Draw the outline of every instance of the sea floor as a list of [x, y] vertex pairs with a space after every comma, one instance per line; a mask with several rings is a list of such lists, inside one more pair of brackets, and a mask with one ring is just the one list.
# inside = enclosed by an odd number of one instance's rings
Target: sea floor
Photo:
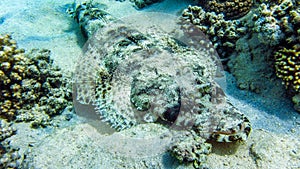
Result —
[[[97, 169], [116, 168], [190, 168], [191, 166], [179, 165], [176, 160], [167, 153], [160, 151], [159, 143], [152, 145], [157, 150], [154, 155], [128, 156], [123, 156], [110, 149], [117, 141], [118, 137], [108, 136], [98, 132], [97, 121], [89, 121], [66, 110], [61, 117], [56, 117], [57, 126], [38, 129], [32, 129], [28, 123], [17, 123], [13, 125], [17, 128], [17, 134], [9, 138], [13, 146], [20, 147], [20, 151], [27, 154], [27, 158], [32, 168], [65, 168], [93, 168]], [[266, 97], [236, 88], [234, 77], [227, 73], [227, 82], [226, 93], [233, 104], [248, 116], [253, 126], [253, 130], [248, 141], [236, 147], [226, 147], [216, 144], [212, 154], [208, 156], [208, 164], [213, 168], [300, 168], [300, 114], [294, 111], [291, 102], [286, 98]], [[0, 34], [9, 33], [18, 43], [19, 47], [28, 51], [34, 48], [43, 48], [50, 49], [55, 63], [67, 74], [71, 75], [81, 51], [84, 41], [80, 31], [78, 25], [65, 11], [74, 1], [70, 0], [0, 0]], [[190, 2], [168, 0], [142, 10], [135, 9], [129, 1], [122, 2], [111, 0], [104, 0], [100, 2], [107, 4], [107, 11], [117, 17], [141, 12], [152, 11], [165, 12], [176, 15]], [[69, 121], [61, 119], [64, 114], [72, 114], [73, 118]], [[136, 143], [128, 140], [127, 144], [135, 145]]]

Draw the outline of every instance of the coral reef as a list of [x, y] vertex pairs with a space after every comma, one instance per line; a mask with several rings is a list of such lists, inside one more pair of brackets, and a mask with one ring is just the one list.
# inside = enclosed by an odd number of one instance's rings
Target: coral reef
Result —
[[0, 168], [19, 168], [24, 158], [24, 157], [19, 154], [18, 149], [12, 148], [9, 141], [7, 141], [5, 140], [15, 134], [16, 130], [8, 123], [4, 120], [1, 120], [0, 118]]
[[299, 93], [300, 83], [299, 77], [300, 63], [299, 57], [300, 49], [300, 2], [291, 0], [282, 0], [280, 4], [275, 4], [269, 7], [265, 4], [262, 4], [259, 9], [259, 15], [254, 15], [252, 20], [255, 20], [253, 30], [259, 34], [259, 39], [261, 43], [266, 44], [270, 46], [274, 46], [280, 49], [276, 49], [274, 53], [275, 67], [276, 75], [283, 80], [283, 83], [289, 91], [296, 94]]
[[279, 77], [284, 85], [288, 92], [292, 97], [292, 101], [294, 104], [294, 109], [299, 112], [300, 112], [300, 48], [297, 48], [299, 44], [295, 44], [292, 49], [289, 49], [285, 48], [277, 50], [274, 55], [275, 65], [275, 69], [277, 77]]
[[62, 75], [59, 68], [53, 65], [53, 61], [50, 57], [50, 51], [45, 49], [41, 50], [33, 50], [29, 53], [25, 54], [23, 49], [18, 49], [15, 41], [8, 35], [1, 35], [0, 38], [0, 65], [0, 84], [1, 88], [0, 103], [0, 117], [8, 120], [29, 121], [33, 121], [33, 126], [48, 125], [50, 117], [61, 113], [63, 109], [70, 105], [71, 101], [71, 91], [70, 84], [67, 79], [67, 78]]
[[[266, 0], [256, 1], [255, 8], [245, 17], [234, 20], [225, 20], [230, 18], [225, 11], [230, 8], [223, 8], [224, 4], [234, 3], [230, 1], [222, 2], [214, 1], [204, 1], [200, 3], [204, 8], [196, 6], [189, 6], [183, 13], [183, 18], [195, 25], [209, 37], [221, 58], [224, 58], [223, 63], [226, 69], [228, 67], [237, 80], [237, 84], [239, 88], [253, 91], [257, 93], [265, 94], [269, 93], [268, 90], [281, 89], [277, 84], [278, 80], [276, 80], [273, 65], [275, 64], [277, 74], [280, 78], [284, 78], [282, 74], [277, 72], [283, 71], [281, 67], [279, 71], [279, 62], [273, 63], [273, 58], [277, 56], [284, 48], [298, 51], [300, 47], [300, 14], [299, 1], [291, 0], [276, 0], [268, 1]], [[252, 2], [243, 1], [250, 7]], [[284, 61], [279, 61], [283, 65], [288, 65], [291, 63], [284, 63]], [[295, 72], [291, 71], [286, 74], [294, 74]], [[223, 10], [223, 13], [216, 15], [215, 13], [219, 13]], [[288, 76], [284, 82], [292, 76]], [[264, 82], [260, 79], [266, 79]], [[293, 80], [293, 83], [298, 83]], [[270, 89], [265, 88], [269, 86]]]
[[206, 12], [202, 7], [196, 6], [190, 6], [184, 10], [182, 15], [185, 20], [187, 20], [198, 27], [200, 31], [206, 34], [213, 44], [221, 58], [226, 58], [234, 51], [236, 42], [239, 38], [247, 33], [247, 27], [243, 26], [241, 21], [237, 20], [225, 20], [224, 15], [222, 14], [215, 14], [215, 12]]
[[2, 141], [9, 137], [13, 135], [16, 131], [13, 127], [11, 127], [9, 123], [8, 123], [4, 120], [1, 119], [0, 122], [0, 141]]
[[212, 149], [212, 145], [208, 143], [206, 143], [206, 140], [201, 137], [200, 137], [193, 131], [189, 132], [186, 132], [183, 134], [178, 138], [176, 140], [172, 145], [170, 149], [172, 150], [171, 152], [173, 156], [177, 158], [181, 163], [185, 163], [187, 164], [192, 163], [195, 169], [196, 168], [203, 168], [207, 167], [205, 163], [207, 159], [206, 159], [208, 154], [210, 154]]
[[[268, 2], [262, 3], [253, 15], [251, 21], [249, 21], [245, 24], [251, 29], [252, 37], [257, 37], [258, 43], [266, 48], [264, 53], [266, 58], [265, 62], [274, 58], [275, 71], [277, 76], [278, 77], [283, 80], [283, 83], [291, 94], [294, 95], [299, 93], [299, 68], [300, 64], [299, 61], [300, 39], [300, 2], [292, 0], [283, 0], [276, 2]], [[293, 102], [295, 103], [295, 109], [299, 111], [297, 102]], [[270, 50], [275, 51], [270, 54]], [[269, 64], [264, 67], [270, 67]]]
[[251, 21], [247, 22], [247, 26], [252, 30], [252, 32], [258, 33], [258, 38], [260, 42], [265, 45], [272, 46], [277, 46], [285, 43], [288, 45], [299, 43], [299, 28], [300, 23], [299, 6], [298, 2], [291, 0], [283, 0], [281, 3], [272, 5], [267, 3], [262, 3], [257, 10], [252, 16]]
[[[298, 64], [298, 56], [291, 57], [296, 54], [300, 47], [300, 35], [299, 29], [300, 27], [300, 17], [299, 13], [300, 9], [299, 1], [289, 0], [281, 0], [279, 1], [269, 1], [259, 2], [258, 8], [253, 10], [251, 14], [247, 15], [243, 20], [242, 24], [247, 28], [247, 34], [237, 40], [235, 49], [230, 56], [230, 60], [227, 64], [234, 76], [236, 77], [239, 88], [249, 90], [266, 95], [270, 95], [270, 90], [277, 88], [277, 91], [282, 91], [280, 86], [276, 85], [279, 81], [275, 78], [275, 74], [284, 81], [283, 83], [287, 86], [288, 92], [294, 94], [298, 84], [297, 79], [298, 77], [296, 68]], [[279, 93], [276, 95], [284, 95], [284, 93]], [[289, 55], [286, 58], [282, 55]], [[262, 79], [267, 79], [264, 81], [260, 80]], [[270, 89], [266, 88], [267, 85]]]
[[75, 19], [77, 23], [79, 23], [81, 31], [86, 38], [91, 36], [96, 31], [100, 28], [104, 26], [109, 22], [113, 20], [115, 20], [112, 16], [105, 11], [105, 5], [95, 2], [91, 1], [87, 1], [80, 4], [73, 3], [73, 7], [72, 7], [67, 10], [71, 17]]
[[234, 19], [239, 18], [245, 15], [250, 11], [253, 4], [253, 0], [228, 0], [224, 1], [220, 0], [208, 0], [200, 3], [204, 6], [206, 11], [211, 12], [215, 12], [216, 14], [220, 14], [220, 13], [224, 14], [225, 18], [232, 19]]
[[274, 58], [275, 56], [275, 63], [276, 75], [283, 80], [283, 82], [287, 89], [289, 89], [293, 90], [298, 93], [300, 92], [300, 50], [288, 49], [284, 48], [284, 49], [279, 50], [275, 53]]
[[[273, 60], [271, 59], [273, 54], [273, 48], [267, 48], [259, 42], [257, 34], [251, 34], [251, 36], [245, 36], [236, 41], [236, 46], [235, 51], [231, 54], [230, 59], [227, 65], [230, 71], [234, 75], [236, 79], [237, 85], [240, 89], [254, 91], [252, 92], [263, 94], [266, 90], [267, 92], [269, 87], [275, 89], [277, 85], [276, 84], [280, 85], [280, 81], [275, 79], [275, 75], [273, 66]], [[284, 90], [284, 88], [277, 88], [280, 90]], [[266, 95], [270, 95], [270, 93], [266, 92]]]

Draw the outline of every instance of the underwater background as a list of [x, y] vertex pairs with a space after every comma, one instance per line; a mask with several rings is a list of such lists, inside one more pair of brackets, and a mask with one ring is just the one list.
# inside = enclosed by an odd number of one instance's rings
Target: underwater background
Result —
[[[108, 0], [81, 1], [67, 0], [1, 0], [0, 5], [0, 95], [0, 168], [163, 168], [167, 169], [186, 168], [300, 168], [300, 5], [299, 0], [228, 0], [224, 1], [212, 0], [189, 1], [177, 0], [126, 0], [122, 1]], [[217, 81], [217, 69], [222, 69], [222, 79]]]

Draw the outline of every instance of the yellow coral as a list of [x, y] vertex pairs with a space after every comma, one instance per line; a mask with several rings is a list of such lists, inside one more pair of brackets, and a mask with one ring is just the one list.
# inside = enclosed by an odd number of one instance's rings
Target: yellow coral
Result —
[[21, 97], [21, 87], [18, 83], [21, 81], [24, 76], [24, 67], [18, 64], [24, 61], [24, 50], [18, 50], [17, 47], [16, 41], [12, 39], [10, 35], [0, 35], [0, 83], [1, 87], [0, 106], [0, 116], [7, 119], [12, 119], [16, 114], [16, 108], [20, 107], [18, 102]]
[[228, 18], [232, 19], [241, 17], [245, 15], [250, 11], [253, 4], [253, 0], [228, 0], [224, 1], [218, 0], [209, 0], [205, 5], [206, 10], [211, 12], [222, 13], [223, 13], [226, 18]]
[[[30, 121], [37, 117], [30, 119], [26, 119], [28, 112], [32, 112], [33, 106], [39, 106], [39, 112], [45, 116], [54, 115], [61, 112], [69, 102], [68, 101], [72, 98], [67, 98], [70, 94], [65, 94], [66, 90], [67, 79], [62, 79], [62, 75], [59, 68], [55, 67], [52, 60], [50, 58], [50, 50], [33, 50], [29, 53], [25, 54], [25, 49], [18, 49], [16, 41], [12, 39], [10, 35], [0, 35], [0, 113], [0, 117], [8, 120], [12, 120], [16, 119], [20, 121], [23, 120]], [[48, 98], [42, 101], [42, 97]], [[29, 84], [25, 82], [31, 82]]]
[[277, 51], [274, 56], [275, 56], [275, 63], [276, 75], [283, 80], [283, 85], [284, 83], [287, 88], [290, 88], [296, 91], [296, 92], [300, 92], [300, 51], [295, 49], [288, 49], [284, 48]]

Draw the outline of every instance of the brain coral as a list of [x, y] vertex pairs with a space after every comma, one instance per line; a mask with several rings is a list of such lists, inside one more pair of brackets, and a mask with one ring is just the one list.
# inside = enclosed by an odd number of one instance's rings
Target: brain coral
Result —
[[8, 35], [0, 35], [0, 84], [1, 88], [0, 95], [0, 117], [9, 120], [34, 121], [35, 124], [46, 124], [51, 116], [58, 114], [71, 102], [71, 93], [68, 87], [68, 83], [66, 78], [62, 76], [59, 68], [53, 65], [53, 60], [50, 59], [50, 50], [33, 50], [25, 55], [24, 49], [18, 49], [16, 42]]

